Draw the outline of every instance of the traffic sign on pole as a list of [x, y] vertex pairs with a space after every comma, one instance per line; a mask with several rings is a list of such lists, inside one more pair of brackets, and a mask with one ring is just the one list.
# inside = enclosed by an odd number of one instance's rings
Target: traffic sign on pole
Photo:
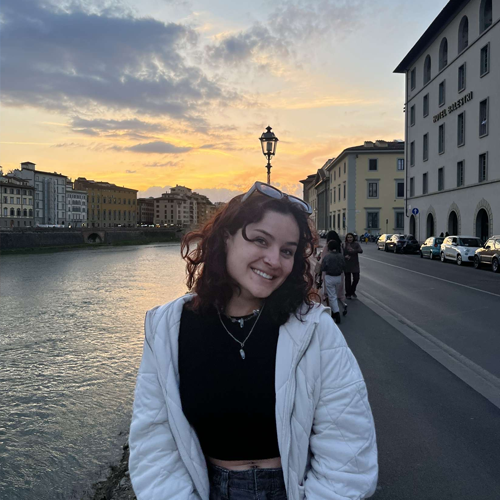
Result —
[[417, 208], [413, 208], [412, 210], [412, 214], [414, 215], [418, 215], [419, 213], [419, 209]]

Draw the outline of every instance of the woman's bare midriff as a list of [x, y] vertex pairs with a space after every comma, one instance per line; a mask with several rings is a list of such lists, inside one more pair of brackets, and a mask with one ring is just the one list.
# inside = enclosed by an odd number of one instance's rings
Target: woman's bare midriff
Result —
[[225, 461], [211, 458], [212, 457], [207, 457], [207, 460], [214, 465], [230, 470], [240, 471], [258, 468], [261, 469], [273, 469], [282, 467], [280, 457], [268, 459], [256, 460]]

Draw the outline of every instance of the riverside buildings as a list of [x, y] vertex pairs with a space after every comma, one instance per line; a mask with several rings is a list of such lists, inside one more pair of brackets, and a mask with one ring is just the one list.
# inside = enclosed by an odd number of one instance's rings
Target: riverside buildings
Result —
[[154, 221], [154, 211], [155, 201], [153, 197], [148, 198], [137, 198], [137, 225], [153, 225]]
[[87, 221], [88, 227], [136, 227], [137, 190], [117, 186], [107, 182], [88, 180], [83, 177], [79, 177], [74, 182], [74, 189], [87, 193]]
[[[500, 2], [496, 0], [451, 0], [445, 7], [397, 67], [395, 73], [405, 73], [406, 99], [405, 127], [406, 133], [406, 189], [405, 232], [413, 233], [420, 239], [441, 233], [474, 235], [485, 239], [500, 232], [500, 66], [498, 62], [500, 51]], [[418, 208], [418, 216], [411, 212]]]
[[35, 190], [34, 213], [35, 221], [35, 225], [65, 225], [67, 221], [66, 208], [66, 189], [67, 177], [61, 174], [54, 172], [53, 173], [36, 170], [36, 164], [29, 162], [23, 162], [20, 169], [14, 170], [11, 175], [18, 178], [27, 180], [30, 186], [34, 186]]
[[194, 192], [189, 188], [178, 185], [170, 189], [170, 193], [165, 193], [160, 197], [155, 199], [154, 223], [162, 226], [167, 225], [171, 225], [181, 227], [189, 227], [203, 225], [215, 212], [215, 207], [206, 196]]
[[87, 192], [84, 190], [75, 190], [72, 183], [69, 179], [66, 184], [67, 220], [67, 225], [75, 228], [82, 227], [87, 227]]
[[0, 228], [27, 227], [35, 225], [33, 206], [34, 192], [34, 187], [30, 185], [28, 180], [12, 176], [4, 176], [0, 175]]

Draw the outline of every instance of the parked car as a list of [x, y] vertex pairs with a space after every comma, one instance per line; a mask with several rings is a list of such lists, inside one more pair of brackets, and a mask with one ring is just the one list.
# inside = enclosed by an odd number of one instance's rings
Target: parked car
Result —
[[414, 237], [410, 235], [395, 234], [387, 241], [386, 245], [387, 251], [392, 251], [395, 253], [399, 252], [404, 253], [414, 253], [419, 251], [419, 247], [418, 243]]
[[500, 235], [496, 235], [498, 236], [493, 236], [487, 240], [483, 248], [477, 249], [474, 256], [474, 268], [479, 269], [483, 264], [487, 265], [491, 265], [493, 272], [497, 273], [500, 272]]
[[443, 243], [444, 238], [440, 237], [433, 237], [435, 236], [429, 238], [421, 245], [420, 250], [420, 256], [423, 257], [425, 256], [432, 260], [433, 259], [440, 259], [441, 244]]
[[481, 240], [477, 237], [473, 236], [447, 236], [441, 245], [440, 256], [442, 262], [446, 262], [446, 260], [450, 260], [455, 261], [459, 265], [465, 262], [473, 262], [476, 250], [483, 247]]
[[377, 250], [381, 250], [387, 251], [387, 247], [386, 246], [387, 242], [392, 236], [392, 234], [383, 234], [378, 238], [377, 243]]

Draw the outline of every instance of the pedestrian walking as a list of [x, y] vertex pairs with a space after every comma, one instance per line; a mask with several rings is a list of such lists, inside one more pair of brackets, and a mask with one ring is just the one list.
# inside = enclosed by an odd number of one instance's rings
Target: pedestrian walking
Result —
[[287, 499], [366, 498], [375, 492], [378, 470], [374, 425], [362, 374], [340, 331], [323, 305], [313, 302], [311, 292], [313, 284], [308, 262], [315, 240], [309, 219], [312, 210], [308, 204], [267, 184], [257, 183], [245, 194], [235, 197], [201, 229], [185, 235], [180, 251], [187, 264], [187, 286], [191, 292], [146, 314], [144, 352], [138, 375], [130, 434], [130, 475], [137, 499], [244, 500], [259, 498]]
[[[341, 276], [345, 269], [345, 260], [343, 255], [340, 250], [340, 246], [338, 242], [332, 239], [328, 244], [328, 252], [323, 259], [321, 265], [321, 271], [325, 273], [325, 284], [329, 300], [329, 304], [332, 311], [332, 316], [337, 324], [341, 324], [341, 320], [337, 294], [337, 288], [341, 282]], [[343, 315], [347, 315], [347, 305], [343, 303]]]
[[[328, 243], [333, 240], [339, 244], [341, 253], [343, 253], [344, 245], [338, 234], [335, 230], [330, 230], [327, 234], [326, 239], [327, 241], [327, 245], [324, 246], [321, 255], [321, 261], [328, 252]], [[339, 285], [337, 285], [337, 298], [341, 301], [343, 306], [343, 310], [347, 312], [347, 303], [345, 289], [345, 276], [343, 272], [341, 276], [341, 281]], [[325, 278], [324, 273], [322, 273], [323, 289], [323, 293], [326, 297], [328, 295], [324, 278]], [[347, 313], [344, 311], [344, 315]]]
[[360, 244], [354, 240], [354, 233], [347, 233], [344, 248], [344, 254], [346, 261], [345, 279], [346, 285], [346, 299], [357, 298], [356, 290], [360, 277], [359, 254], [364, 252]]

